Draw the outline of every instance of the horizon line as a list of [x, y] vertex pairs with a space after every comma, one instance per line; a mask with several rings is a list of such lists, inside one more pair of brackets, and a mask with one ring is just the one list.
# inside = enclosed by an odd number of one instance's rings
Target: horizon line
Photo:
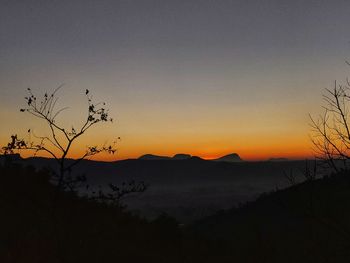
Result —
[[[282, 159], [286, 159], [283, 161], [296, 161], [309, 160], [313, 160], [318, 159], [314, 156], [289, 156], [291, 157], [283, 156], [276, 156], [264, 158], [254, 158], [242, 159], [238, 153], [228, 153], [230, 154], [226, 154], [216, 157], [203, 157], [196, 155], [190, 155], [190, 158], [195, 157], [197, 157], [203, 160], [208, 161], [213, 161], [225, 156], [233, 154], [237, 154], [240, 158], [241, 160], [236, 162], [260, 162]], [[169, 158], [171, 161], [176, 154], [172, 156], [164, 155], [160, 155], [147, 153], [141, 155], [137, 157], [128, 157], [120, 159], [113, 159], [103, 158], [99, 159], [91, 158], [84, 158], [83, 160], [98, 162], [104, 162], [109, 163], [128, 160], [137, 160], [141, 158], [142, 156], [147, 155], [151, 155], [160, 157]], [[14, 153], [10, 154], [0, 154], [0, 156], [13, 155], [18, 155], [23, 159], [38, 158], [42, 158], [56, 160], [52, 157], [48, 156], [28, 156], [22, 157], [24, 156], [19, 153]], [[72, 160], [77, 160], [80, 158], [69, 157], [65, 159]], [[184, 153], [180, 153], [178, 154], [182, 154]]]

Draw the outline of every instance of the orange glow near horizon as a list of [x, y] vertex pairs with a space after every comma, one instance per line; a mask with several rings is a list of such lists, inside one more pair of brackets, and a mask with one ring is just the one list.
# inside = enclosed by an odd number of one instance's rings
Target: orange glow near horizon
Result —
[[[311, 141], [308, 136], [309, 128], [306, 114], [307, 110], [304, 104], [288, 107], [277, 104], [281, 107], [276, 112], [276, 105], [264, 105], [264, 115], [257, 107], [245, 111], [245, 106], [234, 107], [236, 112], [244, 112], [244, 114], [237, 114], [232, 119], [232, 111], [224, 105], [220, 108], [213, 108], [203, 116], [196, 111], [189, 112], [185, 115], [179, 114], [172, 109], [160, 112], [150, 107], [149, 112], [130, 109], [126, 111], [121, 110], [121, 117], [113, 123], [99, 123], [91, 128], [74, 143], [68, 156], [70, 158], [78, 158], [83, 155], [87, 146], [96, 146], [107, 145], [121, 137], [116, 146], [117, 151], [114, 155], [102, 154], [92, 157], [93, 160], [112, 161], [138, 157], [145, 154], [172, 156], [178, 153], [183, 153], [207, 159], [212, 159], [236, 152], [243, 160], [252, 161], [265, 160], [271, 158], [303, 159], [313, 157]], [[15, 121], [7, 126], [0, 127], [0, 145], [6, 145], [11, 134], [17, 134], [21, 138], [27, 139], [26, 131], [30, 129], [37, 136], [50, 136], [50, 130], [42, 120], [28, 114], [17, 111], [5, 115], [12, 120], [24, 120], [21, 122]], [[84, 98], [64, 97], [65, 104], [74, 106], [69, 112], [65, 113], [57, 120], [59, 125], [66, 128], [72, 127], [71, 123], [75, 123], [77, 129], [87, 113], [82, 110], [86, 108]], [[29, 157], [34, 154], [28, 152], [22, 152], [22, 157]], [[37, 156], [51, 157], [46, 154], [41, 153]], [[117, 110], [110, 109], [112, 113]]]
[[[87, 159], [110, 162], [113, 161], [127, 159], [134, 159], [146, 154], [151, 154], [165, 156], [172, 156], [178, 153], [184, 153], [210, 160], [221, 157], [228, 154], [237, 153], [243, 160], [250, 161], [260, 161], [272, 158], [287, 158], [293, 160], [298, 159], [313, 158], [313, 152], [311, 148], [311, 143], [307, 136], [296, 138], [278, 138], [270, 139], [266, 138], [262, 141], [253, 141], [251, 138], [241, 137], [242, 145], [238, 144], [235, 140], [224, 138], [217, 140], [206, 138], [195, 137], [184, 139], [181, 145], [177, 145], [164, 139], [160, 142], [156, 143], [156, 141], [152, 147], [151, 143], [142, 145], [140, 141], [135, 139], [132, 143], [126, 139], [117, 144], [117, 152], [114, 154], [109, 154], [103, 153]], [[73, 147], [68, 157], [74, 159], [78, 158], [84, 154], [84, 150], [91, 140], [90, 145], [97, 145], [103, 143], [98, 140], [92, 140], [87, 136], [78, 142]], [[21, 156], [25, 158], [33, 156], [33, 153], [29, 151], [21, 151]], [[45, 153], [40, 153], [36, 156], [48, 157], [52, 157]]]
[[[208, 160], [215, 159], [232, 153], [236, 153], [245, 161], [260, 161], [267, 160], [271, 158], [286, 158], [291, 160], [312, 159], [314, 156], [311, 150], [309, 151], [301, 152], [297, 152], [291, 151], [287, 153], [281, 154], [277, 154], [274, 152], [263, 152], [256, 154], [252, 154], [243, 152], [243, 155], [237, 151], [233, 152], [219, 152], [211, 154], [193, 153], [187, 151], [178, 152], [181, 153], [185, 153], [189, 154], [193, 156], [197, 156], [203, 159]], [[110, 162], [122, 160], [127, 159], [136, 159], [141, 156], [148, 153], [156, 155], [167, 156], [171, 157], [177, 153], [171, 152], [158, 154], [157, 151], [150, 151], [150, 152], [130, 154], [131, 155], [122, 155], [117, 153], [113, 155], [102, 154], [86, 159], [100, 161]], [[20, 154], [23, 158], [33, 157], [34, 154], [27, 151], [21, 151]], [[40, 157], [52, 158], [49, 154], [44, 153], [40, 153], [35, 155], [35, 156]], [[68, 157], [74, 159], [81, 157], [81, 153], [74, 153]]]
[[[277, 112], [274, 105], [264, 105], [264, 115], [257, 109], [251, 109], [243, 115], [237, 115], [232, 121], [231, 111], [224, 112], [225, 108], [213, 108], [211, 112], [207, 112], [204, 118], [196, 112], [190, 112], [186, 115], [177, 114], [172, 110], [160, 113], [151, 108], [153, 115], [140, 111], [122, 112], [124, 117], [117, 119], [117, 123], [100, 123], [92, 127], [74, 143], [67, 158], [78, 158], [84, 154], [87, 146], [96, 146], [107, 145], [121, 137], [116, 146], [117, 151], [114, 155], [102, 154], [95, 156], [89, 159], [104, 161], [113, 161], [132, 158], [137, 158], [145, 154], [151, 154], [167, 156], [172, 156], [178, 153], [183, 153], [207, 159], [212, 159], [236, 152], [243, 160], [256, 161], [272, 158], [305, 159], [313, 157], [312, 146], [308, 137], [309, 129], [307, 120], [305, 116], [306, 109], [302, 107], [290, 109], [281, 107]], [[24, 132], [30, 129], [38, 136], [50, 136], [50, 130], [43, 121], [25, 113], [19, 113], [18, 111], [5, 116], [14, 120], [22, 119], [24, 122], [14, 122], [8, 126], [0, 127], [0, 145], [6, 145], [11, 134], [16, 134], [26, 140], [29, 135]], [[72, 126], [68, 123], [76, 123], [75, 128], [79, 127], [80, 122], [85, 118], [86, 112], [79, 110], [86, 107], [82, 98], [78, 104], [72, 102], [76, 98], [67, 98], [66, 104], [73, 104], [74, 108], [68, 113], [63, 114], [58, 121], [61, 126], [67, 128]], [[29, 157], [34, 154], [28, 152], [22, 152], [22, 157]], [[36, 156], [51, 157], [47, 154], [40, 153]], [[242, 113], [245, 106], [241, 106], [237, 111]]]

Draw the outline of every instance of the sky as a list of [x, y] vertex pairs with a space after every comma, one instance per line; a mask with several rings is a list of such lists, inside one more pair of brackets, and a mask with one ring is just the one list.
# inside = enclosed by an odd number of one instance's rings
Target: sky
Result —
[[310, 140], [309, 113], [315, 115], [320, 114], [324, 89], [332, 87], [334, 80], [345, 81], [350, 69], [345, 62], [350, 56], [350, 5], [349, 1], [287, 1], [165, 0], [130, 0], [32, 1], [2, 0], [0, 13], [0, 144], [5, 145], [12, 133], [25, 137], [29, 128], [39, 135], [49, 134], [45, 124], [31, 116], [18, 110], [25, 105], [26, 89], [31, 88], [37, 95], [52, 91], [60, 85], [65, 84], [59, 93], [60, 105], [70, 107], [60, 117], [60, 123], [66, 127], [79, 126], [86, 114], [85, 89], [89, 89], [95, 100], [106, 102], [115, 121], [109, 124], [97, 125], [82, 137], [73, 148], [70, 156], [74, 158], [83, 153], [88, 145], [99, 145], [119, 137], [117, 154], [113, 156], [101, 155], [98, 160], [134, 158], [147, 153], [166, 155], [186, 153], [209, 159], [235, 152], [246, 160], [261, 160], [273, 157], [304, 158], [313, 156]]

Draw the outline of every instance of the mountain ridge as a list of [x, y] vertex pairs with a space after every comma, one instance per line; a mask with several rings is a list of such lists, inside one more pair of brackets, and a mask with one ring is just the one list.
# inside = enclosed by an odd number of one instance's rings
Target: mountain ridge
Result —
[[[170, 156], [166, 156], [150, 154], [145, 154], [136, 159], [141, 160], [182, 160], [197, 159], [206, 160], [202, 158], [197, 156], [193, 156], [189, 154], [179, 153], [171, 157]], [[215, 159], [210, 159], [206, 161], [225, 162], [241, 162], [243, 161], [240, 156], [236, 153], [231, 153]]]

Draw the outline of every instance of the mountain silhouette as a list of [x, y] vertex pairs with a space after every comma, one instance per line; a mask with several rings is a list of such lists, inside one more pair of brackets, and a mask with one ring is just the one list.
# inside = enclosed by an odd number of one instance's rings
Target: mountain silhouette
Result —
[[176, 154], [171, 158], [177, 160], [181, 160], [190, 159], [192, 156], [188, 154]]
[[137, 159], [144, 160], [166, 160], [171, 159], [170, 157], [166, 156], [161, 156], [150, 154], [146, 154], [141, 156]]
[[[181, 153], [177, 154], [176, 154], [172, 157], [166, 156], [162, 156], [150, 154], [146, 154], [139, 157], [138, 159], [141, 160], [184, 160], [195, 159], [202, 160], [202, 158], [195, 156], [191, 156], [190, 154], [186, 154]], [[237, 153], [233, 153], [221, 157], [219, 158], [210, 160], [210, 161], [225, 162], [239, 162], [243, 161]]]
[[196, 156], [192, 156], [189, 154], [178, 153], [180, 154], [176, 154], [172, 157], [166, 156], [162, 156], [150, 154], [146, 154], [139, 157], [138, 159], [141, 160], [185, 160], [190, 159]]
[[237, 153], [231, 153], [233, 154], [229, 154], [216, 159], [211, 160], [213, 161], [226, 162], [239, 162], [243, 161]]

